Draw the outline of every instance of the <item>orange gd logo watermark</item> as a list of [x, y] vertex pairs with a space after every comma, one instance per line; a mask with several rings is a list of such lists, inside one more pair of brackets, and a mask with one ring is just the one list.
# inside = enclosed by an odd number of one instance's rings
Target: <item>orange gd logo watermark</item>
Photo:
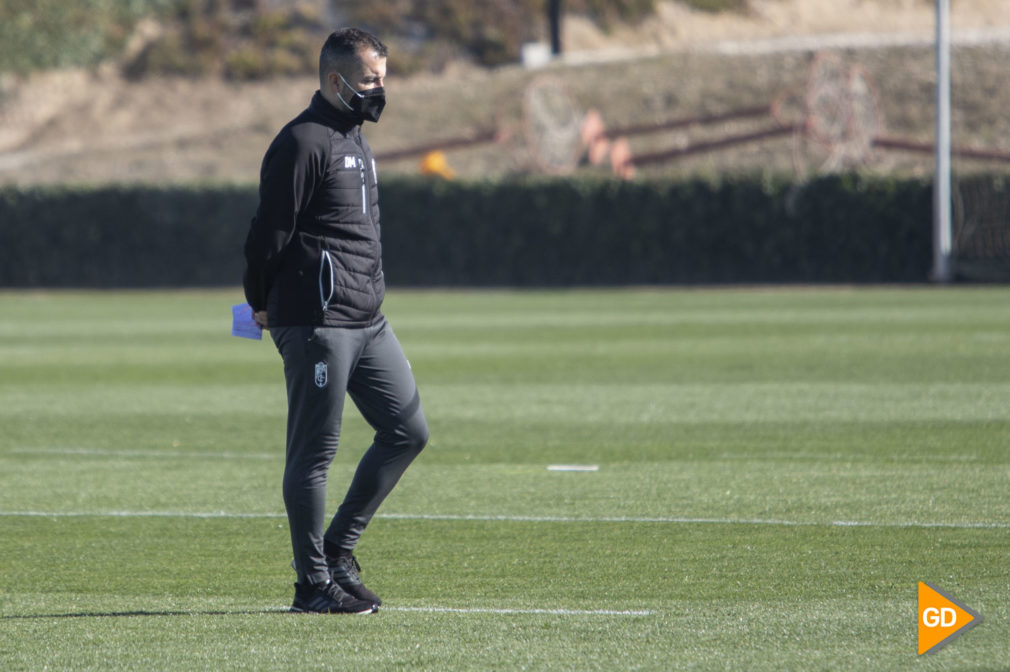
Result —
[[980, 614], [950, 595], [930, 584], [918, 582], [918, 655], [933, 653], [981, 622], [982, 618]]

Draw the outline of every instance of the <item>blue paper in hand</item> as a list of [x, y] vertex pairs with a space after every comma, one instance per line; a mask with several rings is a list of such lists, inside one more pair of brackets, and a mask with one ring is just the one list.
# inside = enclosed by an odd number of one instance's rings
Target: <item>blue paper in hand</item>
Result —
[[258, 340], [262, 340], [262, 329], [253, 319], [252, 309], [247, 303], [234, 305], [232, 308], [233, 316], [232, 330], [231, 332], [233, 336]]

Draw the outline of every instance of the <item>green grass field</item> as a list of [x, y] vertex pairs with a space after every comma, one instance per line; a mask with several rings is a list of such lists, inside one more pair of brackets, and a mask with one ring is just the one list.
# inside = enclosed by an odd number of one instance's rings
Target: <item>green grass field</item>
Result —
[[[0, 293], [0, 670], [256, 670], [1006, 670], [1010, 664], [1010, 289], [994, 288], [755, 289], [534, 292], [391, 292], [385, 308], [414, 367], [433, 437], [358, 546], [365, 580], [386, 602], [372, 617], [288, 615], [294, 577], [280, 491], [285, 409], [281, 363], [272, 345], [229, 336], [230, 309], [240, 292]], [[985, 622], [933, 655], [916, 656], [916, 582], [932, 582], [982, 613]], [[342, 445], [330, 477], [334, 508], [369, 438], [368, 428], [349, 405]], [[599, 465], [595, 472], [550, 472], [553, 464]]]

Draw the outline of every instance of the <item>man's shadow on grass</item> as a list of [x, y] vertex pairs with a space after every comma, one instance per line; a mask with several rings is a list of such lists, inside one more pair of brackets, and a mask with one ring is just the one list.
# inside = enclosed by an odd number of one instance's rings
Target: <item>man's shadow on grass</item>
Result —
[[238, 610], [194, 610], [190, 611], [172, 610], [140, 610], [118, 611], [94, 611], [53, 614], [32, 614], [0, 615], [0, 621], [13, 620], [81, 619], [88, 618], [121, 618], [146, 617], [210, 616], [255, 615], [290, 613], [288, 608], [282, 607], [271, 608]]

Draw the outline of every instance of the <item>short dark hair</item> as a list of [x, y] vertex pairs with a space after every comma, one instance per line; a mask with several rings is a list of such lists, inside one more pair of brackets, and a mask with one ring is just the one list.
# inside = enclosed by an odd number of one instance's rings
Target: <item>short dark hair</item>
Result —
[[358, 60], [358, 54], [363, 48], [375, 51], [379, 56], [384, 58], [388, 56], [388, 47], [373, 34], [357, 28], [342, 28], [331, 33], [321, 49], [319, 63], [319, 75], [321, 83], [325, 83], [328, 73], [334, 69], [339, 70], [350, 59]]

